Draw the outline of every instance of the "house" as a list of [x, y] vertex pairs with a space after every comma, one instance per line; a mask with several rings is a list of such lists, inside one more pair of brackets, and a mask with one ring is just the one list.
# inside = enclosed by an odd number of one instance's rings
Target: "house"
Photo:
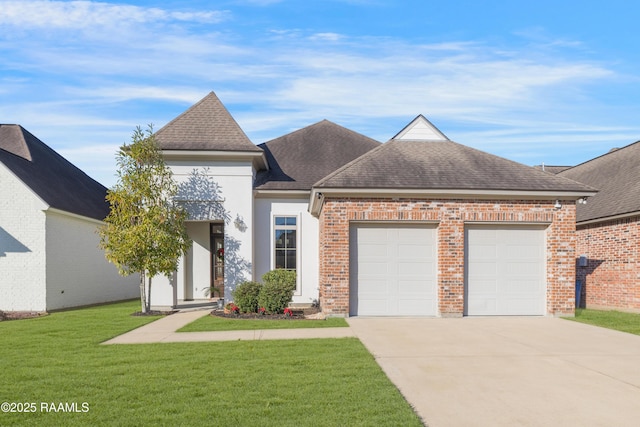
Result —
[[556, 315], [573, 314], [576, 246], [575, 233], [576, 200], [596, 194], [592, 187], [452, 142], [421, 114], [384, 145], [326, 120], [257, 146], [250, 141], [213, 92], [203, 99], [157, 132], [156, 138], [182, 190], [178, 199], [190, 213], [188, 230], [195, 243], [172, 278], [155, 284], [152, 304], [158, 307], [175, 306], [179, 301], [201, 298], [206, 287], [223, 284], [225, 300], [232, 299], [233, 288], [242, 280], [255, 280], [271, 268], [295, 269], [299, 280], [293, 302], [300, 305], [318, 301], [325, 314], [336, 316], [368, 315], [373, 316]]
[[577, 268], [577, 278], [582, 286], [582, 305], [588, 308], [603, 309], [616, 309], [640, 312], [640, 258], [638, 252], [640, 243], [640, 162], [640, 141], [618, 149], [558, 173], [561, 176], [582, 182], [599, 190], [586, 204], [577, 204], [577, 252], [580, 257]]
[[109, 207], [105, 200], [106, 188], [85, 174], [21, 126], [2, 124], [0, 128], [0, 310], [41, 312], [70, 307], [134, 298], [139, 294], [138, 279], [134, 277], [124, 278], [118, 275], [117, 269], [106, 261], [103, 251], [98, 248], [99, 238], [95, 232], [108, 213]]

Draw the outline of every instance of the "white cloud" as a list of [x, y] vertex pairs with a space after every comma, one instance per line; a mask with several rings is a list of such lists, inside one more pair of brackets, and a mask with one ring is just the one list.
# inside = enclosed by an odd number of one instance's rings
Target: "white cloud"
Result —
[[116, 4], [87, 1], [5, 1], [0, 3], [0, 24], [10, 25], [20, 27], [54, 29], [77, 29], [118, 28], [124, 25], [137, 25], [151, 23], [176, 21], [202, 23], [219, 23], [227, 18], [229, 12], [221, 11], [203, 11], [191, 12], [166, 10], [158, 8], [148, 8], [123, 4]]

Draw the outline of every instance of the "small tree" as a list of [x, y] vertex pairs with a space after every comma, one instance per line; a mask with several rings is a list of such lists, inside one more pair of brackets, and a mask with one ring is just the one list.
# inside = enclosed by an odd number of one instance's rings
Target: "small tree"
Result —
[[108, 191], [106, 199], [110, 204], [111, 210], [99, 232], [100, 238], [100, 246], [105, 252], [106, 258], [116, 266], [121, 275], [140, 273], [140, 293], [142, 312], [146, 314], [150, 310], [152, 277], [161, 273], [168, 277], [176, 270], [180, 256], [186, 253], [191, 243], [185, 229], [186, 211], [172, 203], [172, 198], [177, 194], [177, 186], [173, 179], [171, 171], [166, 165], [156, 143], [151, 124], [146, 132], [139, 127], [134, 131], [131, 144], [122, 146], [116, 156], [118, 168], [117, 175], [118, 181], [114, 187]]

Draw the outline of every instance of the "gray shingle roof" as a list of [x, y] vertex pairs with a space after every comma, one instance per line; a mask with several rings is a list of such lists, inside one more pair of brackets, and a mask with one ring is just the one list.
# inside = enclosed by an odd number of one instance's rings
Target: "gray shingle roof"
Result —
[[109, 206], [105, 199], [107, 190], [104, 186], [94, 180], [19, 125], [6, 125], [0, 125], [0, 161], [49, 206], [60, 210], [95, 219], [102, 220], [109, 214]]
[[208, 95], [156, 132], [156, 141], [162, 150], [198, 150], [258, 152], [262, 151], [252, 143], [217, 97], [214, 92], [210, 92]]
[[543, 172], [534, 168], [450, 141], [428, 141], [392, 140], [366, 154], [318, 182], [313, 188], [396, 189], [478, 190], [590, 192], [594, 189], [577, 182]]
[[578, 205], [577, 218], [578, 222], [610, 217], [640, 211], [640, 140], [620, 149], [613, 151], [564, 171], [558, 175], [581, 182], [599, 189], [598, 194], [589, 198], [586, 205]]
[[572, 167], [573, 166], [568, 166], [548, 165], [539, 165], [534, 167], [541, 170], [545, 172], [552, 174], [557, 174]]
[[315, 182], [354, 159], [379, 146], [379, 142], [326, 120], [325, 120], [259, 145], [265, 152], [271, 170], [259, 172], [255, 187], [262, 190], [310, 190]]

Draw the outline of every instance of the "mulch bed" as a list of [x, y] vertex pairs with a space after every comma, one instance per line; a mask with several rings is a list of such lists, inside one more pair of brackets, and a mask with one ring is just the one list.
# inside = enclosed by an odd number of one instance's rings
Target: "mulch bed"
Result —
[[6, 312], [0, 311], [0, 321], [17, 320], [35, 318], [47, 315], [49, 314], [45, 312]]
[[226, 313], [222, 310], [216, 309], [209, 313], [213, 316], [234, 319], [247, 319], [270, 320], [280, 320], [301, 319], [305, 319], [305, 316], [318, 313], [319, 311], [317, 307], [310, 307], [312, 308], [296, 309], [292, 309], [292, 315], [288, 316], [284, 314], [269, 314], [247, 313], [240, 313], [236, 314], [230, 313]]
[[177, 312], [176, 310], [172, 311], [156, 311], [152, 310], [145, 313], [141, 312], [142, 311], [132, 313], [132, 316], [159, 316], [157, 315], [165, 316], [173, 314]]

